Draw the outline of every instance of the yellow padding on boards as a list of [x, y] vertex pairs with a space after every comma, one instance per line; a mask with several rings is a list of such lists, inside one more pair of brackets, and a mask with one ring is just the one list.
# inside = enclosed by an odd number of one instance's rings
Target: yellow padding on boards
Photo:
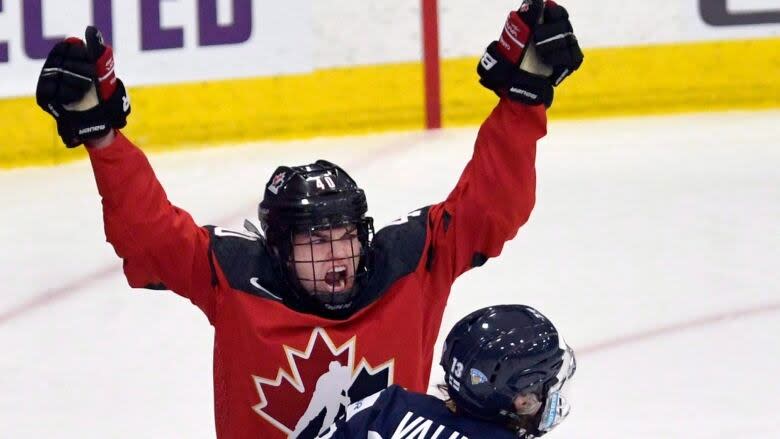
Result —
[[[423, 92], [423, 73], [418, 61], [400, 64], [338, 68], [316, 71], [312, 74], [129, 88], [132, 110], [125, 132], [146, 150], [188, 148], [210, 144], [269, 139], [284, 139], [325, 135], [338, 135], [393, 130], [421, 129], [424, 124], [422, 100]], [[6, 143], [0, 151], [0, 168], [54, 164], [85, 157], [84, 153], [65, 149], [57, 136], [54, 121], [37, 107], [33, 98], [0, 100], [0, 132], [6, 132]]]
[[[563, 83], [556, 91], [555, 100], [549, 114], [551, 118], [575, 118], [738, 109], [760, 109], [780, 106], [780, 38], [757, 40], [697, 43], [585, 50], [585, 61], [581, 69]], [[480, 92], [474, 78], [477, 58], [446, 61], [443, 65], [443, 120], [446, 125], [461, 125], [479, 123], [486, 113], [495, 103], [495, 96]]]
[[379, 131], [391, 129], [415, 129], [423, 127], [423, 110], [420, 103], [422, 94], [422, 73], [417, 63], [320, 70], [306, 75], [213, 82], [175, 86], [140, 88], [133, 90], [131, 96], [134, 112], [128, 132], [141, 144], [157, 146], [161, 145], [209, 143], [291, 138]]
[[[424, 117], [422, 64], [418, 62], [328, 69], [302, 75], [130, 88], [133, 111], [126, 132], [146, 149], [171, 149], [264, 139], [281, 139], [423, 128]], [[584, 66], [557, 91], [550, 117], [588, 117], [734, 109], [754, 109], [780, 106], [780, 38], [758, 40], [696, 43], [641, 47], [588, 49]], [[66, 150], [60, 143], [52, 120], [37, 107], [33, 98], [0, 99], [0, 130], [4, 139], [0, 154], [0, 168], [28, 165], [48, 165], [84, 157], [83, 151]], [[444, 126], [478, 124], [496, 103], [495, 95], [478, 85], [475, 69], [477, 57], [445, 60], [442, 64], [442, 93]]]

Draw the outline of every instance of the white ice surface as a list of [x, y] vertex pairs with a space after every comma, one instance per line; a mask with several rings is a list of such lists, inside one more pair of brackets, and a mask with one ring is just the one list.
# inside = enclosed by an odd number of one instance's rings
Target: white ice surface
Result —
[[[768, 111], [554, 123], [539, 146], [537, 206], [530, 220], [500, 257], [463, 276], [456, 284], [443, 323], [444, 332], [465, 313], [488, 304], [518, 302], [536, 306], [554, 320], [580, 355], [572, 417], [549, 438], [780, 438], [780, 379], [780, 318], [780, 111]], [[0, 438], [214, 438], [211, 362], [213, 332], [198, 309], [172, 293], [129, 290], [120, 272], [120, 262], [104, 239], [99, 200], [87, 162], [58, 167], [0, 172], [0, 277]], [[476, 128], [274, 144], [270, 143], [152, 156], [151, 160], [172, 202], [190, 211], [197, 221], [239, 228], [244, 217], [253, 217], [263, 184], [277, 164], [299, 164], [323, 157], [342, 164], [368, 192], [370, 210], [379, 226], [417, 207], [443, 200], [453, 185], [470, 155]], [[441, 377], [435, 365], [432, 383]]]

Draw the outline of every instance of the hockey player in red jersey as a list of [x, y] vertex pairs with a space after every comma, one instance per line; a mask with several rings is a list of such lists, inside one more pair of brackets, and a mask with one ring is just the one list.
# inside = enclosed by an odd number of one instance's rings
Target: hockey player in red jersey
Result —
[[[131, 108], [124, 86], [115, 74], [112, 52], [94, 27], [87, 28], [85, 41], [71, 37], [53, 47], [41, 71], [36, 95], [39, 106], [55, 118], [60, 136], [68, 147], [86, 145], [102, 202], [106, 237], [123, 261], [125, 274], [131, 287], [172, 290], [200, 307], [214, 328], [214, 391], [217, 435], [221, 438], [253, 438], [314, 437], [331, 423], [347, 405], [394, 383], [419, 392], [427, 389], [433, 348], [451, 285], [457, 276], [499, 254], [503, 246], [527, 220], [534, 205], [536, 141], [546, 134], [546, 107], [552, 103], [553, 86], [579, 66], [581, 54], [564, 15], [537, 26], [542, 10], [542, 0], [525, 0], [519, 12], [511, 13], [500, 44], [492, 43], [478, 66], [480, 82], [501, 98], [480, 129], [472, 158], [446, 201], [416, 210], [375, 234], [364, 193], [343, 169], [327, 161], [277, 168], [265, 186], [259, 209], [260, 230], [237, 232], [213, 226], [198, 226], [187, 212], [171, 204], [143, 152], [118, 130], [124, 127]], [[549, 35], [553, 44], [537, 41], [539, 56], [552, 67], [552, 74], [539, 76], [519, 68], [533, 35]]]

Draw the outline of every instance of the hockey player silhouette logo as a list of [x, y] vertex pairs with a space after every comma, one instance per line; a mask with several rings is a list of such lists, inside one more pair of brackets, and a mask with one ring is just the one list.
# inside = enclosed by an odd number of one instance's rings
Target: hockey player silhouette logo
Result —
[[338, 416], [344, 413], [349, 405], [393, 384], [393, 359], [389, 358], [374, 368], [363, 358], [355, 365], [356, 336], [339, 346], [335, 345], [324, 328], [314, 328], [307, 344], [302, 350], [287, 346], [283, 346], [288, 364], [280, 367], [275, 378], [252, 376], [261, 402], [252, 408], [260, 416], [289, 437], [297, 439], [314, 438], [322, 431], [326, 430]]
[[[303, 431], [316, 417], [324, 406], [325, 412], [323, 426], [331, 425], [342, 407], [347, 407], [351, 402], [347, 394], [348, 390], [351, 385], [351, 372], [347, 366], [342, 366], [338, 361], [332, 361], [329, 366], [329, 371], [320, 377], [317, 381], [314, 392], [308, 407], [303, 416], [300, 418], [292, 435], [294, 437], [298, 437]], [[332, 397], [337, 394], [336, 398]]]

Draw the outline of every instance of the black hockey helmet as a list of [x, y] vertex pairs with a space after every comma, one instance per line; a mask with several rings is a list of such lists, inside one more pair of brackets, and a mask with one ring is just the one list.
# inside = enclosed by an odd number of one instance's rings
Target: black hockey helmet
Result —
[[[279, 260], [283, 276], [305, 305], [316, 313], [337, 311], [341, 313], [349, 312], [357, 293], [357, 277], [365, 275], [367, 271], [366, 257], [373, 231], [373, 219], [366, 216], [367, 204], [364, 192], [342, 168], [325, 160], [319, 160], [312, 164], [291, 167], [285, 166], [278, 167], [266, 185], [263, 199], [259, 205], [258, 212], [261, 228], [271, 249]], [[312, 233], [319, 230], [336, 228], [340, 226], [354, 226], [360, 243], [359, 255], [361, 264], [355, 270], [356, 281], [351, 291], [338, 293], [308, 292], [302, 285], [299, 279], [290, 266], [295, 233]]]
[[[444, 369], [449, 395], [455, 404], [457, 412], [481, 419], [506, 425], [517, 431], [520, 437], [529, 438], [541, 436], [556, 426], [568, 415], [569, 405], [564, 393], [564, 385], [574, 374], [576, 363], [573, 352], [565, 343], [552, 323], [534, 308], [521, 305], [500, 305], [481, 309], [470, 314], [458, 322], [447, 336], [440, 364]], [[538, 405], [526, 415], [519, 415], [514, 403], [517, 397], [530, 398]]]

